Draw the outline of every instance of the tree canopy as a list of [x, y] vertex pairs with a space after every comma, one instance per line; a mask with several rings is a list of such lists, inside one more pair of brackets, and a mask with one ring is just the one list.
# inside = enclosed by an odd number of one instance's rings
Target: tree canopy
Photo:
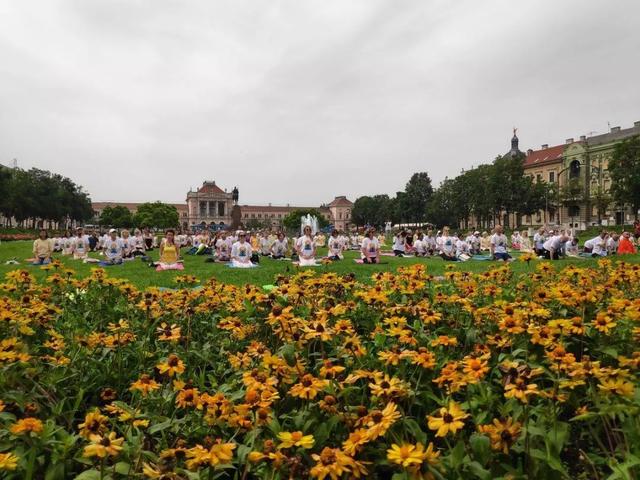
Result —
[[133, 217], [130, 211], [126, 207], [119, 205], [115, 206], [107, 206], [102, 211], [99, 218], [99, 224], [103, 226], [110, 226], [118, 228], [129, 228], [133, 226]]
[[157, 201], [153, 202], [144, 203], [139, 206], [136, 213], [133, 217], [133, 224], [139, 227], [147, 227], [164, 229], [167, 228], [176, 228], [179, 224], [179, 215], [176, 206]]
[[8, 227], [13, 218], [21, 225], [29, 224], [34, 228], [38, 219], [51, 225], [66, 226], [73, 222], [82, 222], [90, 219], [93, 215], [90, 197], [81, 187], [68, 178], [48, 171], [33, 168], [29, 170], [0, 166], [0, 211], [5, 218]]
[[635, 218], [638, 218], [638, 211], [640, 208], [640, 136], [635, 136], [621, 142], [615, 146], [612, 158], [608, 164], [608, 172], [611, 179], [611, 194], [614, 200], [620, 205], [631, 205]]

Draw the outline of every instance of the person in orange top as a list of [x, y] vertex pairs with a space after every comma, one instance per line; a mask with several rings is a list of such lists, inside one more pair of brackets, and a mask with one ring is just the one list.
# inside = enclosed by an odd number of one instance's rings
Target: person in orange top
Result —
[[618, 254], [631, 254], [636, 253], [636, 248], [630, 238], [630, 233], [624, 231], [620, 239], [617, 251]]

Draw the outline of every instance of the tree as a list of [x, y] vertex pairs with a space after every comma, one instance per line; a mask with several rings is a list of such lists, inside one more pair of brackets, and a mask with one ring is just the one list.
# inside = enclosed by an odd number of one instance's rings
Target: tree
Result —
[[105, 226], [110, 226], [118, 228], [129, 228], [133, 226], [133, 217], [130, 211], [126, 207], [119, 205], [115, 206], [108, 206], [103, 209], [100, 215], [99, 224]]
[[399, 221], [410, 223], [419, 223], [427, 221], [427, 213], [426, 215], [427, 206], [434, 192], [431, 180], [427, 172], [414, 173], [406, 185], [403, 194], [396, 196], [397, 203], [396, 210], [401, 217]]
[[388, 195], [384, 194], [383, 195], [367, 196], [359, 197], [354, 203], [351, 214], [353, 222], [357, 225], [361, 226], [370, 225], [379, 227], [383, 225], [388, 221], [391, 221], [391, 214], [392, 202]]
[[272, 225], [271, 224], [270, 220], [254, 219], [253, 218], [248, 220], [245, 222], [244, 227], [250, 230], [270, 229]]
[[329, 223], [319, 211], [315, 209], [296, 209], [291, 212], [284, 218], [282, 222], [286, 229], [290, 231], [299, 231], [301, 223], [301, 217], [308, 215], [314, 216], [317, 218], [320, 229], [329, 225]]
[[179, 215], [175, 206], [157, 201], [158, 202], [150, 202], [141, 204], [138, 208], [136, 213], [133, 218], [133, 223], [139, 227], [147, 227], [164, 229], [168, 228], [177, 227], [179, 224]]
[[616, 145], [611, 159], [608, 164], [608, 172], [611, 179], [611, 194], [614, 200], [620, 205], [631, 205], [634, 216], [638, 220], [638, 211], [640, 208], [640, 136], [634, 136], [621, 142]]

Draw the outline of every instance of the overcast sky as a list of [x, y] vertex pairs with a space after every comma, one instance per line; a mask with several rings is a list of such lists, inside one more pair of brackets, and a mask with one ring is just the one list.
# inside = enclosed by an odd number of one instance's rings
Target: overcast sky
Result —
[[0, 163], [9, 164], [14, 157], [22, 168], [36, 167], [62, 173], [85, 187], [95, 201], [184, 201], [187, 191], [207, 178], [230, 190], [238, 185], [241, 203], [318, 205], [338, 195], [357, 196], [400, 191], [413, 172], [428, 171], [435, 183], [507, 151], [513, 126], [518, 126], [521, 150], [562, 143], [567, 138], [607, 130], [607, 122], [627, 128], [640, 118], [640, 1], [532, 0], [440, 0], [197, 1], [129, 0], [24, 1], [0, 0]]

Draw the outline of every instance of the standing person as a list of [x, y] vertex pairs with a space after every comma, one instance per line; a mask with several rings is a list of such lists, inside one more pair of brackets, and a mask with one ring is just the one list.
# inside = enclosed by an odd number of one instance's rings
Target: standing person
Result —
[[279, 232], [276, 239], [271, 246], [271, 255], [272, 259], [284, 259], [286, 256], [288, 248], [288, 241], [283, 232]]
[[302, 266], [315, 266], [316, 264], [315, 260], [316, 248], [312, 233], [311, 227], [307, 225], [303, 230], [303, 235], [296, 241], [296, 248], [299, 258], [299, 264]]
[[393, 238], [393, 251], [395, 256], [402, 257], [406, 254], [406, 231], [399, 231]]
[[379, 242], [375, 235], [375, 229], [371, 228], [367, 231], [362, 243], [361, 250], [361, 254], [363, 263], [370, 264], [376, 264], [380, 262], [380, 247]]
[[491, 236], [490, 243], [490, 252], [494, 260], [507, 261], [512, 259], [507, 250], [507, 238], [504, 234], [502, 225], [498, 225], [495, 229], [495, 233]]
[[159, 261], [152, 265], [156, 267], [156, 271], [173, 270], [184, 270], [184, 266], [180, 261], [180, 250], [178, 245], [175, 240], [175, 230], [173, 229], [166, 230], [164, 238], [161, 240], [159, 248]]
[[564, 251], [565, 245], [570, 238], [565, 233], [559, 233], [561, 234], [550, 237], [544, 242], [543, 247], [545, 251], [544, 255], [546, 259], [557, 260], [562, 256]]
[[49, 239], [47, 230], [41, 229], [39, 232], [39, 238], [34, 241], [33, 246], [33, 256], [34, 254], [33, 263], [35, 265], [48, 265], [51, 261], [51, 257], [53, 253], [53, 246], [51, 240]]
[[74, 259], [80, 260], [84, 260], [88, 257], [88, 253], [90, 249], [90, 245], [89, 240], [85, 235], [82, 227], [78, 227], [76, 231], [76, 236], [72, 240], [71, 251]]
[[113, 265], [122, 264], [123, 260], [124, 244], [121, 238], [118, 238], [116, 229], [109, 229], [109, 236], [103, 243], [103, 252], [105, 257], [104, 264], [109, 265]]
[[450, 229], [448, 226], [444, 226], [442, 232], [439, 242], [439, 249], [441, 258], [447, 261], [457, 261], [455, 240], [453, 236], [450, 235]]
[[339, 237], [339, 232], [334, 229], [331, 233], [328, 242], [328, 258], [333, 261], [342, 260], [343, 258], [343, 246], [342, 242]]
[[247, 240], [247, 235], [242, 231], [238, 231], [237, 234], [238, 240], [233, 245], [231, 251], [231, 262], [233, 267], [240, 268], [251, 268], [255, 266], [251, 261], [252, 253], [252, 246]]
[[623, 232], [619, 242], [617, 253], [620, 254], [632, 254], [636, 253], [636, 248], [632, 241], [631, 237], [630, 232]]

